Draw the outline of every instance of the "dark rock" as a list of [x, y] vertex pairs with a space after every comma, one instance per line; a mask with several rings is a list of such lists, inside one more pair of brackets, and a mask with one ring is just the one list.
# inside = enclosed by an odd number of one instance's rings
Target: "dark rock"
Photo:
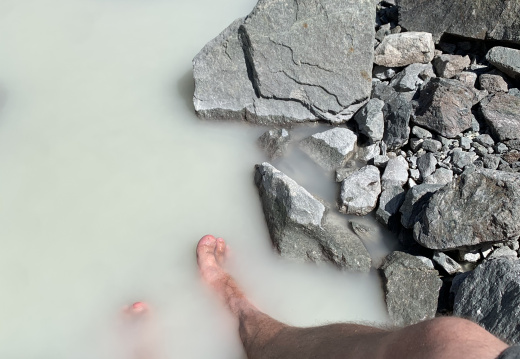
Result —
[[414, 126], [412, 129], [412, 133], [420, 139], [425, 139], [432, 138], [432, 133], [427, 130], [418, 126]]
[[420, 93], [418, 109], [416, 109], [414, 123], [426, 128], [434, 131], [444, 137], [453, 138], [462, 132], [470, 128], [472, 124], [472, 118], [471, 109], [474, 99], [474, 95], [471, 89], [458, 80], [439, 78], [434, 78], [429, 81]]
[[499, 141], [503, 141], [513, 139], [520, 139], [520, 98], [501, 93], [496, 93], [481, 101], [480, 106], [483, 117], [498, 140]]
[[454, 314], [461, 317], [471, 319], [496, 336], [512, 344], [520, 344], [520, 261], [501, 258], [486, 261], [470, 273], [463, 281], [455, 297]]
[[444, 33], [475, 39], [488, 39], [508, 41], [520, 44], [520, 21], [518, 15], [520, 11], [520, 5], [517, 1], [487, 0], [476, 1], [456, 0], [398, 0], [397, 4], [399, 8], [399, 25], [410, 31], [424, 31], [432, 33], [436, 43]]
[[195, 90], [193, 99], [195, 110], [198, 116], [208, 119], [225, 120], [243, 120], [263, 124], [280, 124], [294, 122], [313, 121], [318, 118], [299, 102], [291, 101], [262, 99], [258, 97], [248, 76], [248, 72], [241, 45], [238, 36], [238, 28], [243, 23], [244, 19], [238, 19], [227, 28], [200, 51], [193, 60], [193, 66], [195, 85]]
[[373, 77], [384, 81], [384, 80], [388, 80], [394, 77], [396, 73], [396, 69], [394, 68], [383, 66], [376, 65], [373, 69], [372, 74]]
[[436, 140], [430, 139], [425, 139], [423, 143], [421, 148], [428, 152], [437, 152], [441, 150], [442, 146], [441, 142]]
[[414, 324], [435, 317], [439, 292], [442, 282], [438, 276], [438, 272], [431, 269], [419, 259], [409, 254], [396, 251], [387, 256], [381, 268], [384, 283], [385, 299], [390, 317], [395, 325], [402, 326]]
[[505, 47], [497, 46], [494, 47], [487, 53], [486, 58], [491, 64], [512, 78], [520, 81], [520, 50]]
[[418, 221], [414, 226], [414, 239], [425, 247], [442, 251], [480, 245], [486, 243], [496, 243], [517, 240], [520, 236], [520, 222], [516, 219], [520, 218], [520, 174], [516, 174], [486, 169], [481, 169], [473, 171], [465, 171], [460, 177], [433, 194]]
[[323, 261], [329, 261], [342, 268], [359, 271], [369, 271], [371, 264], [371, 259], [366, 249], [359, 239], [346, 228], [339, 225], [331, 218], [326, 207], [318, 200], [294, 181], [268, 163], [255, 166], [255, 183], [258, 188], [266, 220], [273, 245], [281, 255], [288, 258], [318, 262]]
[[417, 166], [419, 170], [422, 177], [425, 178], [432, 174], [435, 171], [436, 167], [438, 161], [432, 153], [426, 153], [418, 158], [417, 162]]
[[376, 166], [369, 165], [364, 167], [363, 167], [353, 173], [342, 182], [339, 203], [339, 210], [345, 214], [365, 215], [372, 211], [376, 206], [378, 198], [381, 192], [380, 173]]
[[282, 155], [285, 151], [288, 145], [289, 141], [289, 132], [285, 129], [272, 129], [265, 132], [258, 140], [261, 148], [265, 150], [271, 159], [277, 158]]
[[357, 136], [350, 130], [346, 128], [337, 127], [323, 132], [317, 133], [301, 141], [300, 146], [313, 160], [325, 169], [330, 170], [334, 170], [343, 167], [350, 158], [354, 155], [357, 141]]
[[419, 218], [432, 195], [438, 190], [443, 187], [443, 185], [427, 184], [420, 184], [410, 189], [406, 194], [404, 202], [400, 209], [401, 215], [401, 223], [406, 228], [412, 228]]
[[370, 94], [372, 69], [375, 8], [373, 0], [334, 0], [323, 2], [312, 0], [281, 1], [277, 0], [260, 0], [239, 30], [245, 55], [250, 68], [253, 85], [260, 97], [267, 98], [284, 99], [298, 102], [309, 108], [321, 118], [329, 119], [351, 105], [356, 104], [368, 98]]

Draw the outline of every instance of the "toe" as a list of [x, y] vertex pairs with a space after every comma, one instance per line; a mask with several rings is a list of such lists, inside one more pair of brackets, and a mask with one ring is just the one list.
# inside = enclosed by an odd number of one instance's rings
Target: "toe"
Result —
[[226, 244], [224, 240], [225, 239], [219, 238], [216, 239], [215, 256], [216, 258], [219, 263], [221, 264], [223, 263], [226, 251]]

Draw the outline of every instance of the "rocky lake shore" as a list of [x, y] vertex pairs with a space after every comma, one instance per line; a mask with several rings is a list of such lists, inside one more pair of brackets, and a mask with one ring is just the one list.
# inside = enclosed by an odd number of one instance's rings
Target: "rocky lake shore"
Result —
[[[271, 127], [258, 141], [272, 159], [283, 155], [288, 145], [296, 145], [330, 175], [330, 181], [338, 183], [338, 203], [327, 203], [267, 162], [255, 166], [254, 175], [273, 245], [282, 256], [294, 259], [330, 262], [342, 269], [366, 272], [376, 265], [381, 275], [389, 315], [396, 325], [412, 324], [437, 315], [455, 315], [470, 318], [509, 343], [520, 343], [520, 106], [520, 1], [499, 2], [487, 0], [471, 3], [460, 0], [355, 0], [260, 0], [249, 15], [234, 22], [200, 51], [193, 61], [195, 85], [194, 106], [199, 117], [212, 120], [238, 120]], [[330, 215], [336, 212], [359, 216], [374, 214], [378, 222], [396, 234], [401, 248], [388, 255], [381, 264], [373, 262], [362, 240], [368, 229], [352, 221], [339, 222]], [[305, 122], [327, 123], [330, 127], [293, 144], [290, 131]]]

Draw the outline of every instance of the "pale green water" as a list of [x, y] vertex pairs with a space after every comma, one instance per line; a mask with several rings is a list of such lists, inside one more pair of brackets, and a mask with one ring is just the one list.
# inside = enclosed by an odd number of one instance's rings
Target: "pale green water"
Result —
[[[236, 323], [198, 280], [194, 252], [196, 242], [206, 232], [225, 237], [233, 248], [231, 269], [258, 306], [280, 319], [300, 326], [342, 320], [386, 321], [386, 315], [377, 276], [342, 273], [331, 267], [285, 262], [272, 252], [252, 175], [253, 165], [266, 160], [254, 142], [264, 129], [238, 124], [211, 123], [198, 120], [192, 111], [191, 59], [204, 45], [236, 18], [247, 14], [256, 2], [249, 0], [187, 1], [147, 0], [1, 0], [0, 5], [0, 83], [8, 95], [0, 117], [0, 358], [116, 358], [113, 331], [120, 306], [141, 299], [152, 304], [168, 358], [242, 358], [243, 354], [236, 331]], [[295, 162], [289, 165], [296, 180], [311, 177]], [[333, 188], [320, 195], [326, 197], [334, 192]]]

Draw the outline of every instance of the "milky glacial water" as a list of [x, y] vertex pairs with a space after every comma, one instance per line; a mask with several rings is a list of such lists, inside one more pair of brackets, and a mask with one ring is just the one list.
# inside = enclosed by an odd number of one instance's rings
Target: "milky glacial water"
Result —
[[[194, 115], [191, 99], [193, 90], [191, 59], [210, 40], [236, 18], [248, 14], [256, 2], [251, 0], [6, 0], [0, 1], [0, 85], [5, 96], [0, 115], [0, 358], [98, 358], [124, 358], [124, 346], [133, 344], [120, 338], [120, 308], [139, 299], [153, 307], [154, 333], [161, 358], [244, 358], [234, 319], [198, 278], [194, 249], [198, 239], [207, 232], [226, 238], [231, 247], [230, 269], [255, 304], [273, 316], [294, 325], [314, 325], [340, 321], [387, 322], [387, 316], [377, 273], [358, 274], [339, 271], [331, 266], [289, 262], [278, 257], [272, 249], [253, 178], [253, 165], [267, 160], [254, 141], [266, 129], [243, 124], [201, 121]], [[274, 164], [319, 196], [333, 202], [337, 190], [330, 179], [296, 149]], [[378, 257], [389, 249], [380, 241], [388, 236], [379, 227], [368, 245]], [[309, 127], [294, 134], [312, 132], [320, 127]]]

